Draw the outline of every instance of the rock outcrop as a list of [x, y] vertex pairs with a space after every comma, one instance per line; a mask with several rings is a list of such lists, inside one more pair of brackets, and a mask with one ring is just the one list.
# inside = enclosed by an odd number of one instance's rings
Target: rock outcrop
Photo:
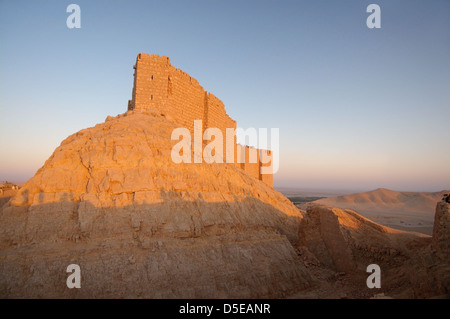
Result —
[[450, 204], [441, 200], [436, 206], [435, 220], [432, 240], [431, 244], [420, 250], [417, 250], [414, 256], [407, 265], [407, 271], [410, 276], [412, 284], [412, 297], [417, 298], [421, 298], [435, 296], [445, 296], [447, 299], [450, 295], [450, 246], [449, 242], [450, 238]]
[[[0, 297], [73, 297], [222, 298], [281, 297], [310, 285], [310, 276], [298, 259], [292, 244], [298, 242], [298, 229], [302, 216], [299, 210], [278, 192], [234, 165], [224, 164], [174, 164], [171, 159], [171, 132], [177, 126], [171, 119], [157, 111], [131, 111], [73, 135], [64, 140], [42, 167], [3, 208], [0, 214]], [[68, 289], [66, 285], [66, 267], [70, 264], [80, 264], [82, 275], [82, 289]]]
[[407, 257], [409, 250], [407, 245], [417, 240], [430, 237], [425, 235], [397, 230], [377, 224], [349, 209], [342, 209], [326, 206], [310, 206], [307, 211], [305, 218], [301, 221], [299, 235], [299, 246], [306, 246], [319, 260], [323, 264], [340, 272], [352, 272], [359, 269], [364, 271], [369, 264], [374, 263], [381, 265], [391, 265], [398, 264]]
[[[448, 296], [450, 290], [449, 237], [449, 203], [440, 202], [437, 206], [433, 238], [423, 234], [403, 231], [394, 229], [377, 224], [349, 209], [343, 209], [327, 206], [312, 206], [308, 208], [300, 224], [297, 248], [305, 265], [318, 281], [319, 286], [308, 292], [298, 293], [296, 297], [334, 298], [338, 297], [369, 298], [381, 293], [389, 297], [402, 298], [428, 298], [438, 296]], [[365, 281], [367, 277], [366, 269], [369, 264], [376, 264], [380, 266], [381, 272], [381, 288], [375, 291], [368, 288]], [[333, 295], [330, 291], [337, 291]]]
[[437, 204], [436, 209], [435, 219], [433, 233], [433, 246], [439, 256], [443, 260], [450, 261], [450, 204], [444, 201], [442, 201]]

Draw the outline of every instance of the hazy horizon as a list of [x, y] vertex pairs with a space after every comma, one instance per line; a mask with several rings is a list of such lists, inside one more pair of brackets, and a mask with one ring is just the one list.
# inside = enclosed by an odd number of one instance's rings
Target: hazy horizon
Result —
[[[382, 188], [404, 191], [433, 192], [450, 189], [450, 150], [448, 146], [450, 110], [450, 46], [450, 1], [358, 1], [343, 2], [329, 1], [278, 2], [270, 1], [185, 2], [103, 1], [0, 1], [0, 10], [0, 165], [0, 180], [22, 183], [31, 178], [64, 139], [80, 130], [104, 121], [108, 115], [114, 116], [126, 111], [133, 84], [133, 67], [137, 54], [142, 52], [169, 56], [173, 65], [190, 74], [207, 90], [224, 102], [228, 114], [243, 128], [280, 128], [280, 170], [274, 177], [275, 188], [311, 189], [361, 192]], [[68, 29], [66, 8], [71, 2], [81, 6], [81, 29]], [[381, 6], [381, 29], [368, 29], [366, 8], [372, 2]]]
[[[322, 187], [299, 186], [300, 183], [296, 184], [279, 184], [275, 182], [273, 188], [278, 191], [284, 194], [288, 194], [295, 195], [301, 194], [305, 196], [316, 196], [319, 194], [328, 197], [344, 195], [374, 191], [378, 189], [388, 189], [393, 191], [402, 192], [434, 193], [445, 191], [450, 191], [450, 188], [445, 188], [432, 190], [416, 189], [407, 189], [409, 188], [402, 189], [390, 188], [381, 186], [377, 187], [367, 188], [362, 187], [360, 188], [328, 187], [325, 185]], [[21, 186], [29, 180], [27, 179], [22, 180], [18, 179], [0, 179], [0, 182], [7, 181]]]

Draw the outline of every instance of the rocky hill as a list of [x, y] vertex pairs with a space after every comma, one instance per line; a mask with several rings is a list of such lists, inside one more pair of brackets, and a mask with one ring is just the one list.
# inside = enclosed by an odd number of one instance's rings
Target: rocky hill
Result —
[[[228, 164], [174, 164], [170, 157], [172, 145], [171, 132], [177, 126], [171, 119], [157, 111], [130, 111], [94, 127], [82, 130], [64, 140], [42, 167], [3, 208], [0, 214], [0, 297], [136, 297], [155, 298], [282, 297], [310, 284], [310, 277], [304, 266], [300, 263], [292, 244], [298, 242], [298, 229], [302, 215], [290, 201], [266, 184], [252, 177], [243, 170]], [[67, 266], [73, 263], [80, 265], [83, 280], [81, 289], [68, 289], [65, 283]]]

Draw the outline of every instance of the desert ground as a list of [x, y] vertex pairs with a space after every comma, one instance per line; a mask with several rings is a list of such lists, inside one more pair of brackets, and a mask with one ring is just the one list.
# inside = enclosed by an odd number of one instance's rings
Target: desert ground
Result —
[[424, 233], [422, 234], [432, 235], [436, 202], [440, 201], [443, 195], [450, 192], [449, 190], [444, 190], [437, 192], [403, 192], [391, 190], [384, 188], [380, 188], [369, 192], [346, 194], [336, 194], [336, 191], [310, 191], [290, 189], [281, 189], [282, 193], [293, 201], [295, 205], [301, 209], [305, 209], [309, 206], [314, 205], [326, 205], [346, 209], [351, 209], [368, 218], [382, 225], [396, 229]]

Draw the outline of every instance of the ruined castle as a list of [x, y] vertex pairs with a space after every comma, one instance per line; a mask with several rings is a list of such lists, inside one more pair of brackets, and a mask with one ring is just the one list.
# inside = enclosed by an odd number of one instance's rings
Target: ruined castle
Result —
[[[225, 159], [227, 150], [233, 152], [234, 159], [233, 164], [244, 170], [254, 177], [273, 187], [273, 174], [261, 174], [261, 166], [271, 166], [271, 152], [237, 144], [235, 135], [227, 137], [226, 128], [236, 129], [236, 122], [226, 113], [224, 103], [211, 93], [206, 92], [196, 79], [179, 69], [172, 66], [168, 57], [141, 53], [137, 57], [134, 75], [134, 82], [132, 94], [132, 99], [128, 103], [128, 110], [139, 110], [156, 109], [174, 119], [180, 126], [188, 129], [194, 135], [194, 120], [202, 120], [202, 137], [205, 130], [212, 127], [220, 129], [224, 138], [223, 153]], [[234, 146], [233, 150], [225, 148], [227, 143]], [[226, 141], [225, 137], [232, 140]]]

